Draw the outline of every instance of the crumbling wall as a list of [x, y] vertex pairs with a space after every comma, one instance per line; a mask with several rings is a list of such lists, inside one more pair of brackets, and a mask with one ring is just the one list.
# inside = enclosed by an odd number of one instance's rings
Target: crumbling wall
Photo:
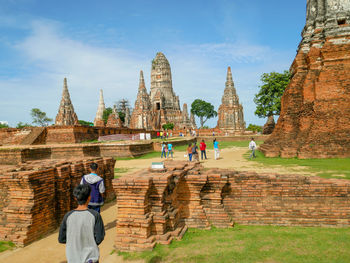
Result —
[[203, 170], [198, 163], [174, 162], [168, 161], [166, 165], [166, 169], [161, 171], [151, 170], [145, 170], [113, 181], [113, 185], [117, 195], [117, 230], [115, 244], [117, 249], [126, 251], [152, 249], [156, 243], [169, 244], [173, 238], [181, 238], [188, 227], [201, 228], [207, 228], [211, 226], [222, 227], [232, 227], [234, 223], [260, 225], [307, 226], [313, 226], [342, 227], [350, 225], [350, 182], [339, 179], [327, 179], [294, 175], [259, 174], [252, 172], [242, 172], [216, 169], [208, 170]]
[[89, 168], [90, 162], [96, 162], [99, 166], [99, 174], [105, 179], [106, 189], [105, 201], [111, 201], [115, 196], [112, 186], [112, 180], [114, 177], [114, 167], [115, 161], [111, 158], [96, 158], [94, 159], [74, 160], [66, 162], [58, 161], [32, 162], [15, 168], [0, 171], [0, 240], [8, 240], [14, 242], [19, 246], [23, 246], [40, 238], [44, 235], [56, 229], [59, 225], [65, 213], [75, 208], [77, 204], [73, 197], [72, 192], [75, 186], [79, 184], [83, 175], [90, 172]]

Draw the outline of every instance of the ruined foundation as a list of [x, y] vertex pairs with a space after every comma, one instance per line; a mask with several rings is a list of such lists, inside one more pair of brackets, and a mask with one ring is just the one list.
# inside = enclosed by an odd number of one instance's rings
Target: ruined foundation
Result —
[[243, 172], [215, 169], [205, 171], [198, 163], [176, 162], [167, 161], [165, 170], [146, 170], [118, 179], [113, 180], [113, 186], [117, 194], [117, 223], [115, 245], [116, 249], [123, 251], [139, 251], [152, 249], [156, 243], [168, 244], [174, 239], [181, 239], [188, 227], [198, 228], [221, 227], [231, 227], [236, 223], [250, 225], [312, 226], [337, 227], [346, 227], [350, 225], [350, 182], [338, 179], [324, 179], [317, 177], [308, 177], [296, 175], [260, 174], [252, 172]]

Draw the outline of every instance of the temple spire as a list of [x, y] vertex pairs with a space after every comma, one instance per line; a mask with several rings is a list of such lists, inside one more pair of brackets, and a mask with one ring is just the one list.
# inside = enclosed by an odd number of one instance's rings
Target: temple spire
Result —
[[99, 103], [96, 115], [94, 122], [94, 126], [104, 126], [103, 115], [104, 110], [105, 112], [105, 105], [103, 95], [103, 91], [101, 88], [100, 93]]
[[229, 66], [227, 70], [227, 75], [226, 82], [232, 82], [233, 84], [233, 81], [231, 69]]
[[140, 73], [139, 86], [139, 90], [144, 89], [146, 89], [144, 78], [143, 72], [141, 69]]
[[55, 125], [67, 125], [65, 126], [73, 125], [77, 125], [78, 123], [78, 119], [76, 113], [74, 112], [74, 108], [71, 101], [70, 96], [68, 89], [67, 80], [68, 79], [64, 78], [64, 82], [62, 96], [57, 116], [56, 115]]

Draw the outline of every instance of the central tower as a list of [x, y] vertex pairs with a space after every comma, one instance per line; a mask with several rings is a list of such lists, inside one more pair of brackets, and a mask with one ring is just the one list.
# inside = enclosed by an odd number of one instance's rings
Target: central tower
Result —
[[173, 90], [172, 83], [172, 78], [170, 65], [167, 59], [163, 53], [158, 52], [152, 62], [151, 77], [151, 84], [150, 97], [153, 110], [180, 110], [179, 99], [175, 94]]

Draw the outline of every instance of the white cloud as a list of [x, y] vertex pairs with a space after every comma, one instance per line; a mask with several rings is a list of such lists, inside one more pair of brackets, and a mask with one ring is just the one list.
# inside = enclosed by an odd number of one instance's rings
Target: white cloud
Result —
[[[67, 77], [71, 98], [79, 119], [93, 120], [97, 108], [99, 89], [103, 88], [106, 105], [111, 106], [113, 102], [121, 98], [128, 98], [133, 106], [137, 91], [138, 85], [139, 70], [143, 68], [147, 87], [150, 88], [150, 69], [151, 61], [155, 54], [145, 54], [142, 49], [134, 51], [123, 48], [107, 48], [68, 37], [62, 24], [54, 21], [42, 20], [30, 23], [30, 31], [27, 37], [14, 45], [14, 49], [21, 57], [21, 68], [24, 73], [14, 79], [0, 80], [0, 94], [6, 94], [6, 102], [2, 103], [4, 110], [0, 112], [0, 120], [8, 120], [11, 126], [20, 121], [30, 122], [29, 110], [36, 107], [46, 112], [50, 117], [54, 118], [57, 112], [62, 90], [63, 78]], [[231, 66], [237, 91], [244, 108], [247, 123], [260, 123], [253, 114], [255, 106], [252, 102], [253, 96], [257, 92], [260, 75], [264, 72], [275, 70], [279, 71], [287, 68], [291, 63], [290, 52], [275, 52], [268, 47], [243, 43], [208, 43], [196, 45], [171, 45], [168, 50], [163, 50], [169, 61], [172, 69], [174, 91], [180, 98], [181, 103], [190, 104], [195, 98], [202, 98], [214, 104], [218, 109], [225, 86], [227, 66]], [[216, 126], [216, 120], [207, 122], [212, 126]]]

